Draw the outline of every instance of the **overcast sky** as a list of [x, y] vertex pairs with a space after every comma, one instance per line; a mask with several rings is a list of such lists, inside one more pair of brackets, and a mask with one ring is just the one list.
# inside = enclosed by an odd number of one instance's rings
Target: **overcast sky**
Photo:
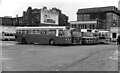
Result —
[[49, 9], [52, 9], [50, 8], [55, 7], [61, 9], [63, 13], [67, 15], [68, 17], [69, 15], [69, 21], [76, 21], [77, 16], [76, 15], [77, 10], [83, 8], [99, 7], [110, 6], [114, 6], [118, 7], [118, 1], [120, 0], [0, 0], [0, 17], [6, 16], [10, 16], [15, 17], [16, 15], [21, 16], [22, 16], [23, 11], [26, 11], [29, 5], [30, 6], [33, 8], [39, 8], [39, 9], [43, 7], [44, 6], [45, 6]]

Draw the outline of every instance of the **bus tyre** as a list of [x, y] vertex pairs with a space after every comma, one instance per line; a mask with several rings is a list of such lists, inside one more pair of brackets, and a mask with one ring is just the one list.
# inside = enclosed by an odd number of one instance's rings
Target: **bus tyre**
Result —
[[24, 37], [21, 42], [22, 44], [26, 44], [26, 39]]
[[50, 45], [54, 45], [55, 43], [55, 41], [54, 40], [50, 40], [49, 43]]

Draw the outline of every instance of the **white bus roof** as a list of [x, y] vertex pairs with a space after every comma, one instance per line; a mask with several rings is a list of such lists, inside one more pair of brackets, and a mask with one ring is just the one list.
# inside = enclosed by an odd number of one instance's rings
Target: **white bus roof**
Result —
[[102, 33], [103, 32], [103, 33], [107, 32], [111, 32], [110, 31], [98, 31]]
[[18, 27], [15, 29], [65, 29], [67, 27], [65, 26], [42, 26], [38, 27]]
[[98, 22], [96, 21], [71, 21], [70, 24], [96, 24]]
[[98, 30], [94, 29], [81, 29], [81, 32], [87, 32], [87, 30], [91, 30], [91, 32], [96, 33], [94, 32], [98, 32]]

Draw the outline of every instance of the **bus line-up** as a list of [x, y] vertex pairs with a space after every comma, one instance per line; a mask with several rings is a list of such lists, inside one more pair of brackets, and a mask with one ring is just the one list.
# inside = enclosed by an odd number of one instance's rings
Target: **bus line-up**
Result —
[[65, 26], [42, 26], [40, 27], [18, 27], [16, 28], [16, 32], [15, 39], [17, 42], [30, 44], [31, 43], [47, 44], [53, 45], [56, 44], [96, 44], [100, 42], [99, 39], [99, 32], [91, 30], [83, 29], [82, 29], [79, 31], [78, 31], [73, 28], [69, 28]]

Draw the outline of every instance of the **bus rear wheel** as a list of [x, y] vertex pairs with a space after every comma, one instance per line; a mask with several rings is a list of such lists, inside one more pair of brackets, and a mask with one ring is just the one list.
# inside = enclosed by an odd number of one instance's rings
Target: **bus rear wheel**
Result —
[[51, 45], [55, 45], [55, 41], [54, 40], [50, 40], [49, 43]]

